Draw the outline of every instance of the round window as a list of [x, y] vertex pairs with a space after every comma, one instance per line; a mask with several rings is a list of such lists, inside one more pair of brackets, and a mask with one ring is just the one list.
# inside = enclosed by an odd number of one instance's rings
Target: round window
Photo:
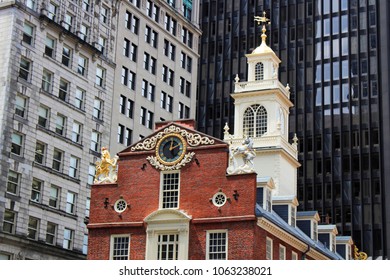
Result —
[[227, 199], [225, 194], [221, 192], [216, 193], [213, 197], [213, 201], [212, 199], [214, 205], [218, 207], [219, 207], [223, 206], [226, 202]]
[[116, 212], [120, 213], [126, 210], [127, 206], [127, 204], [125, 200], [121, 199], [117, 200], [114, 207]]

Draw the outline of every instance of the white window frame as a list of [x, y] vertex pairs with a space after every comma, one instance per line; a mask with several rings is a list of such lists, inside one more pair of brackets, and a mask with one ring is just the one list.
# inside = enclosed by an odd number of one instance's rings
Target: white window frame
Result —
[[282, 245], [279, 245], [279, 260], [286, 260], [286, 247]]
[[21, 156], [23, 155], [24, 137], [22, 134], [18, 133], [12, 133], [11, 138], [11, 153], [15, 155]]
[[[58, 186], [52, 185], [50, 186], [49, 195], [49, 207], [51, 207], [57, 209], [59, 208], [60, 200], [60, 196], [61, 190]], [[55, 204], [55, 206], [51, 205], [53, 204], [52, 202], [56, 203]]]
[[35, 151], [35, 162], [41, 164], [45, 164], [46, 145], [45, 143], [38, 141], [36, 142]]
[[[38, 109], [38, 125], [45, 128], [48, 128], [49, 124], [49, 121], [50, 109], [46, 107], [41, 105]], [[42, 125], [42, 122], [44, 122], [44, 125]]]
[[[72, 250], [73, 248], [74, 243], [74, 239], [75, 231], [73, 230], [68, 228], [64, 228], [64, 232], [63, 245], [62, 247], [65, 249]], [[68, 233], [70, 234], [67, 234]]]
[[58, 7], [53, 2], [49, 2], [47, 12], [47, 17], [52, 20], [55, 21], [56, 19], [57, 11]]
[[96, 152], [100, 152], [101, 133], [95, 130], [93, 130], [91, 136], [91, 147], [90, 145], [91, 150], [92, 150]]
[[290, 214], [289, 217], [290, 221], [290, 225], [293, 227], [296, 227], [296, 207], [293, 205], [289, 205]]
[[[40, 219], [31, 216], [29, 217], [28, 226], [28, 231], [27, 238], [35, 240], [37, 240], [39, 236], [40, 223]], [[37, 222], [36, 223], [34, 226], [33, 222]]]
[[55, 57], [55, 53], [56, 41], [55, 39], [47, 35], [46, 37], [45, 46], [45, 55], [51, 58], [53, 58]]
[[[11, 234], [15, 233], [16, 229], [17, 213], [9, 209], [5, 209], [3, 219], [3, 231], [6, 232], [11, 233]], [[12, 216], [12, 220], [8, 219], [6, 219], [7, 213], [8, 213]], [[9, 225], [10, 229], [10, 231], [6, 231], [5, 228], [6, 228], [5, 226], [6, 224]]]
[[29, 45], [33, 45], [34, 41], [34, 31], [35, 29], [33, 25], [29, 23], [25, 22], [24, 21], [23, 36], [23, 42]]
[[66, 206], [65, 211], [66, 209], [66, 213], [74, 215], [76, 212], [76, 208], [77, 194], [73, 192], [69, 191], [67, 193]]
[[103, 110], [103, 101], [101, 99], [97, 98], [94, 99], [93, 116], [95, 118], [101, 120], [103, 119], [102, 108]]
[[81, 55], [78, 58], [78, 68], [77, 70], [80, 75], [85, 76], [86, 76], [87, 72], [88, 60], [87, 58]]
[[[46, 234], [45, 241], [47, 244], [56, 245], [57, 233], [58, 225], [54, 223], [48, 221], [47, 224], [46, 230]], [[54, 228], [54, 232], [49, 231], [49, 225], [53, 227]], [[49, 237], [50, 238], [52, 238], [52, 242], [48, 242]]]
[[75, 93], [75, 99], [74, 103], [75, 107], [80, 108], [78, 109], [84, 110], [84, 100], [86, 95], [86, 91], [82, 89], [77, 87]]
[[24, 57], [22, 57], [20, 63], [19, 74], [18, 76], [26, 81], [30, 81], [31, 75], [30, 76], [31, 66], [32, 62], [26, 58]]
[[39, 203], [41, 202], [42, 192], [43, 181], [39, 180], [35, 178], [33, 178], [32, 184], [31, 195], [30, 200], [35, 202]]
[[[228, 236], [228, 230], [224, 229], [226, 230], [207, 230], [206, 233], [206, 260], [228, 260]], [[210, 244], [211, 240], [210, 234], [216, 234], [220, 233], [224, 233], [225, 235], [225, 250], [223, 251], [216, 251], [215, 253], [210, 251], [210, 248], [212, 244]], [[225, 254], [225, 258], [210, 258], [210, 255], [213, 254], [220, 254], [223, 253]]]
[[83, 246], [82, 250], [83, 254], [87, 255], [88, 251], [88, 234], [84, 234], [83, 239]]
[[94, 164], [90, 164], [88, 170], [88, 184], [91, 185], [94, 183], [95, 176], [96, 172], [96, 166]]
[[22, 96], [20, 95], [16, 95], [15, 102], [15, 115], [17, 115], [21, 117], [22, 118], [26, 118], [27, 116], [27, 97]]
[[78, 179], [79, 177], [80, 159], [72, 155], [70, 156], [69, 171], [69, 176]]
[[105, 86], [104, 80], [105, 76], [105, 71], [106, 71], [103, 67], [99, 66], [97, 66], [96, 69], [96, 77], [95, 81], [96, 85], [97, 85], [104, 88]]
[[[160, 188], [159, 205], [159, 209], [178, 209], [180, 205], [180, 171], [171, 171], [169, 172], [161, 172], [160, 179]], [[172, 192], [172, 190], [164, 190], [164, 177], [172, 174], [177, 174], [178, 178], [178, 182], [177, 187], [175, 190], [177, 193], [177, 197], [176, 195], [177, 200], [176, 205], [175, 207], [167, 207], [170, 206], [165, 204], [171, 204], [176, 202], [164, 202], [164, 198], [166, 198], [165, 194], [169, 192]]]
[[61, 63], [67, 67], [71, 67], [72, 57], [72, 50], [69, 46], [65, 45], [64, 45], [62, 49]]
[[[16, 195], [18, 194], [20, 187], [21, 174], [13, 170], [9, 169], [7, 179], [7, 193], [10, 193]], [[14, 188], [14, 192], [13, 190]]]
[[296, 252], [292, 251], [292, 254], [291, 259], [294, 260], [298, 260], [298, 254]]
[[66, 102], [68, 101], [69, 92], [70, 86], [70, 82], [67, 81], [61, 78], [60, 80], [59, 87], [59, 96], [58, 94], [59, 99], [60, 99]]
[[273, 240], [271, 238], [267, 237], [266, 238], [266, 260], [272, 260], [273, 258]]
[[[179, 238], [180, 234], [177, 232], [161, 232], [157, 234], [157, 260], [177, 260], [179, 259], [179, 255], [180, 245]], [[171, 241], [172, 240], [165, 241], [159, 239], [164, 236], [168, 236], [169, 237], [173, 236], [175, 240]], [[170, 248], [173, 248], [171, 252], [173, 253], [173, 257], [171, 258], [167, 258], [168, 255], [170, 251]], [[163, 259], [163, 255], [164, 251], [166, 255]], [[165, 246], [165, 250], [164, 249]]]
[[[109, 259], [112, 260], [129, 260], [130, 258], [130, 252], [131, 236], [128, 234], [119, 234], [117, 235], [111, 235], [110, 238], [110, 254]], [[127, 258], [126, 255], [115, 255], [115, 250], [114, 245], [115, 247], [115, 240], [118, 238], [128, 238], [128, 243], [127, 254]]]
[[72, 141], [76, 143], [81, 143], [82, 135], [82, 124], [78, 122], [74, 121], [72, 127]]
[[51, 93], [52, 91], [53, 75], [54, 74], [46, 69], [43, 69], [42, 76], [42, 90], [46, 92]]
[[[58, 149], [54, 148], [53, 153], [53, 157], [52, 168], [57, 171], [62, 173], [63, 163], [64, 152]], [[58, 165], [58, 170], [57, 168], [56, 165]], [[59, 154], [60, 156], [59, 158], [58, 156]], [[56, 155], [57, 154], [57, 157]]]
[[63, 136], [67, 135], [66, 134], [66, 117], [64, 115], [58, 114], [57, 113], [56, 120], [56, 125], [55, 132], [60, 135]]

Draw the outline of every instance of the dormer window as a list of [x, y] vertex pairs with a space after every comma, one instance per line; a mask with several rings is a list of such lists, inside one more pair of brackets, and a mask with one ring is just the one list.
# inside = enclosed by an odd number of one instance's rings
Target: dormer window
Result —
[[291, 205], [290, 208], [290, 225], [293, 227], [297, 226], [296, 225], [296, 207]]
[[314, 241], [318, 241], [318, 226], [316, 221], [312, 221], [312, 226], [313, 224], [312, 231], [312, 238]]
[[265, 210], [269, 211], [270, 213], [272, 209], [271, 191], [270, 190], [266, 188], [265, 192], [266, 192], [265, 198], [266, 200], [265, 206]]
[[258, 103], [247, 108], [244, 113], [243, 122], [244, 131], [248, 137], [259, 137], [263, 135], [263, 134], [267, 132], [267, 112], [264, 106], [259, 105]]
[[255, 79], [256, 81], [260, 80], [264, 80], [264, 66], [262, 62], [258, 62], [255, 66]]

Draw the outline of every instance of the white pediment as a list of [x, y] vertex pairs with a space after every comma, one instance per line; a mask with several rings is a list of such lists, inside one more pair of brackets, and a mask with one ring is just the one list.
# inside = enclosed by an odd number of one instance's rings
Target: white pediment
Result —
[[174, 209], [162, 209], [155, 211], [147, 216], [144, 220], [147, 224], [154, 223], [170, 223], [189, 222], [192, 218], [192, 217], [182, 211]]

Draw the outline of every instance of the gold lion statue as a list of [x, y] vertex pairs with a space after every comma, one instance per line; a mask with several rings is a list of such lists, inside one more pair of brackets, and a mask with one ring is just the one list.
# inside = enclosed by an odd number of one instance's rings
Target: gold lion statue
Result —
[[116, 182], [117, 178], [117, 164], [118, 156], [111, 158], [110, 154], [107, 148], [102, 146], [101, 151], [101, 160], [95, 163], [96, 167], [96, 171], [94, 183], [112, 183]]

